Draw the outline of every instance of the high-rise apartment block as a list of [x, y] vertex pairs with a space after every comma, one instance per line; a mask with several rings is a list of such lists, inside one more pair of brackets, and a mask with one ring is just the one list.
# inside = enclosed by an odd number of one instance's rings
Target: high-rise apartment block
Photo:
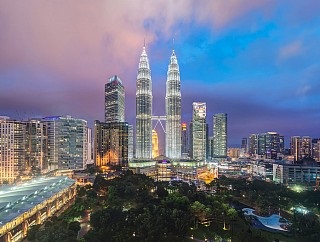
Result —
[[320, 139], [318, 138], [314, 139], [312, 139], [312, 158], [316, 160], [314, 161], [320, 162]]
[[308, 157], [312, 157], [312, 138], [308, 136], [302, 136], [304, 137], [297, 136], [293, 136], [292, 135], [290, 144], [291, 150], [291, 155], [294, 156], [294, 161], [298, 161], [304, 158]]
[[124, 87], [120, 78], [116, 75], [114, 77], [113, 75], [105, 85], [105, 122], [124, 122], [125, 120], [125, 92]]
[[206, 103], [202, 102], [194, 102], [193, 105], [193, 117], [192, 122], [190, 127], [191, 129], [191, 155], [193, 159], [200, 160], [205, 160], [206, 158], [207, 144], [207, 140], [206, 133], [207, 135], [206, 116]]
[[47, 127], [48, 145], [48, 169], [51, 170], [60, 169], [58, 170], [69, 169], [75, 170], [80, 169], [84, 169], [86, 163], [88, 159], [88, 139], [87, 122], [82, 119], [77, 119], [70, 116], [54, 116], [50, 117], [42, 118], [42, 122], [44, 122]]
[[181, 159], [181, 100], [180, 79], [180, 75], [179, 68], [175, 52], [173, 51], [171, 56], [170, 61], [168, 68], [166, 87], [166, 157], [173, 159]]
[[25, 160], [25, 124], [16, 120], [12, 120], [5, 116], [0, 116], [0, 184], [7, 183], [12, 183], [18, 179], [20, 174], [25, 171], [26, 167]]
[[223, 158], [227, 157], [227, 114], [225, 113], [220, 113], [213, 115], [213, 157], [218, 158]]
[[152, 87], [151, 74], [148, 57], [144, 46], [140, 58], [136, 86], [136, 154], [136, 158], [139, 159], [148, 160], [152, 158]]

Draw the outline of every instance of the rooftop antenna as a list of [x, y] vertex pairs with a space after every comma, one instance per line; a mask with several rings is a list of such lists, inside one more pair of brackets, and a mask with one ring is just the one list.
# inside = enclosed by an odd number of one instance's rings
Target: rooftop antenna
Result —
[[145, 37], [144, 40], [144, 45], [143, 45], [145, 48]]
[[172, 47], [174, 51], [174, 37], [172, 40]]

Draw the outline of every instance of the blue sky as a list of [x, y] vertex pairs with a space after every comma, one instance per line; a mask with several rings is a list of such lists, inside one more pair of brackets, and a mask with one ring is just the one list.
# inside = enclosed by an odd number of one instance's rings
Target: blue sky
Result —
[[207, 102], [207, 120], [211, 130], [213, 113], [224, 112], [228, 114], [229, 145], [238, 145], [243, 137], [247, 137], [251, 133], [275, 131], [285, 135], [287, 145], [291, 135], [320, 137], [320, 46], [320, 17], [318, 13], [320, 2], [313, 0], [305, 1], [291, 0], [279, 1], [256, 0], [232, 0], [198, 1], [192, 0], [168, 1], [127, 0], [86, 2], [88, 1], [55, 1], [51, 2], [34, 0], [27, 3], [19, 1], [1, 1], [0, 9], [0, 114], [16, 118], [40, 117], [52, 115], [70, 115], [88, 120], [90, 126], [95, 119], [103, 120], [104, 85], [110, 76], [117, 74], [122, 79], [126, 89], [126, 118], [130, 123], [135, 124], [135, 85], [138, 63], [145, 38], [152, 74], [154, 102], [154, 115], [164, 115], [165, 106], [165, 85], [167, 68], [172, 49], [176, 50], [181, 74], [183, 122], [191, 121], [192, 101]]

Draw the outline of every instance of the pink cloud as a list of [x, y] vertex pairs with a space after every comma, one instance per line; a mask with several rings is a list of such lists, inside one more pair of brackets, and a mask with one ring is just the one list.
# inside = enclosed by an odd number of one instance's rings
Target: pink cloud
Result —
[[301, 41], [297, 40], [295, 41], [290, 43], [282, 47], [279, 51], [279, 56], [280, 60], [285, 60], [298, 55], [303, 51], [303, 47], [301, 43]]
[[[134, 96], [136, 71], [144, 37], [148, 45], [159, 38], [170, 39], [176, 35], [184, 34], [184, 30], [176, 27], [178, 22], [207, 24], [219, 28], [223, 28], [248, 12], [265, 6], [270, 1], [264, 0], [217, 0], [213, 1], [179, 0], [150, 1], [146, 0], [90, 1], [81, 0], [55, 1], [29, 0], [31, 1], [0, 1], [0, 75], [7, 71], [21, 68], [30, 75], [15, 80], [15, 86], [20, 86], [21, 90], [15, 89], [21, 99], [38, 99], [30, 103], [41, 106], [43, 102], [39, 98], [51, 98], [52, 103], [56, 102], [55, 96], [66, 98], [64, 109], [73, 111], [75, 106], [87, 108], [83, 111], [91, 113], [97, 111], [97, 102], [103, 101], [103, 88], [107, 78], [117, 73], [124, 82], [128, 93]], [[29, 95], [29, 93], [43, 92], [46, 88], [60, 95]], [[83, 100], [79, 97], [79, 93], [83, 95], [85, 105], [78, 104]], [[130, 102], [130, 113], [134, 108], [134, 103]], [[58, 92], [63, 89], [63, 94]], [[25, 89], [31, 91], [25, 93]]]

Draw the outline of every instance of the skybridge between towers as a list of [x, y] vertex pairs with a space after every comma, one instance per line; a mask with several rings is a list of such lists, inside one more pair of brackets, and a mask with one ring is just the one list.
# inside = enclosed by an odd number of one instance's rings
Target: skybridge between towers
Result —
[[164, 133], [166, 133], [165, 129], [161, 121], [166, 121], [166, 116], [152, 116], [152, 121], [157, 121], [153, 129], [155, 129], [160, 122], [160, 124]]

